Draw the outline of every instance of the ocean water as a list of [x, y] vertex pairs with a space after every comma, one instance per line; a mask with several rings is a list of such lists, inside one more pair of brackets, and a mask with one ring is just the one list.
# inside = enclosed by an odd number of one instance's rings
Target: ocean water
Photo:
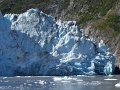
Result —
[[0, 90], [120, 90], [119, 81], [120, 83], [120, 76], [72, 76], [68, 77], [66, 76], [62, 77], [50, 76], [18, 76], [14, 77], [0, 77]]

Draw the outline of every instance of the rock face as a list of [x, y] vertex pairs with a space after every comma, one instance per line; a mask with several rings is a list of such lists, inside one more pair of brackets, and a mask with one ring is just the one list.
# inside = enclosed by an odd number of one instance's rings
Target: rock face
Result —
[[114, 54], [116, 58], [116, 67], [117, 65], [120, 69], [120, 48], [119, 50], [120, 46], [120, 34], [117, 34], [116, 36], [116, 34], [113, 36], [114, 33], [113, 30], [109, 30], [105, 31], [103, 30], [104, 31], [100, 30], [96, 29], [98, 30], [92, 29], [87, 29], [89, 28], [85, 29], [84, 33], [85, 35], [86, 36], [90, 38], [94, 38], [95, 41], [98, 42], [102, 39], [107, 46], [109, 47], [111, 52], [114, 53]]
[[7, 14], [3, 17], [1, 13], [0, 16], [0, 69], [0, 76], [31, 75], [89, 75], [102, 74], [107, 75], [112, 73], [114, 69], [115, 60], [114, 56], [110, 53], [108, 49], [105, 45], [102, 40], [98, 43], [95, 43], [94, 40], [85, 37], [82, 33], [81, 29], [77, 26], [75, 21], [63, 21], [59, 20], [56, 22], [54, 18], [51, 16], [45, 14], [41, 11], [39, 11], [36, 9], [31, 9], [26, 12], [22, 14]]

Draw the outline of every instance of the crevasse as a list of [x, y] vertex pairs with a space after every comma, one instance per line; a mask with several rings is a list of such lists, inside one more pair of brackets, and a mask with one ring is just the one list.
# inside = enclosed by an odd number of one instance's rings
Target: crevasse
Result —
[[80, 28], [77, 26], [75, 21], [60, 21], [62, 20], [55, 21], [55, 19], [51, 16], [44, 13], [43, 12], [36, 9], [31, 9], [22, 14], [7, 14], [3, 17], [1, 13], [0, 15], [0, 76], [6, 76], [27, 75], [61, 75], [59, 76], [66, 75], [93, 75], [100, 74], [105, 75], [112, 74], [113, 70], [114, 70], [115, 58], [112, 53], [109, 52], [109, 50], [103, 42], [102, 39], [100, 43], [96, 43], [89, 39], [84, 36]]

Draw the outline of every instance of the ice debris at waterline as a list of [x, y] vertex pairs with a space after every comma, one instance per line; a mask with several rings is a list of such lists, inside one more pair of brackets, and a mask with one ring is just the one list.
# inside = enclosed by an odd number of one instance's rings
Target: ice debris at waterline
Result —
[[120, 88], [120, 83], [118, 83], [114, 86]]
[[31, 75], [84, 75], [89, 75], [102, 74], [104, 75], [111, 74], [114, 68], [115, 59], [113, 55], [109, 52], [108, 48], [105, 45], [102, 40], [98, 44], [87, 38], [83, 35], [81, 29], [77, 26], [75, 21], [62, 21], [58, 20], [56, 23], [55, 19], [51, 16], [47, 15], [41, 11], [40, 11], [36, 9], [31, 9], [26, 12], [22, 14], [7, 14], [3, 17], [1, 13], [0, 15], [0, 76]]

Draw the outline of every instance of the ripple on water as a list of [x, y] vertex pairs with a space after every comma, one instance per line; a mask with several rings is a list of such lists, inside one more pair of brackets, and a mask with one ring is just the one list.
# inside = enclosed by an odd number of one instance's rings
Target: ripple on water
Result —
[[89, 82], [83, 81], [84, 82], [79, 82], [80, 85], [87, 86], [97, 86], [102, 84], [102, 82], [100, 81], [93, 81]]

